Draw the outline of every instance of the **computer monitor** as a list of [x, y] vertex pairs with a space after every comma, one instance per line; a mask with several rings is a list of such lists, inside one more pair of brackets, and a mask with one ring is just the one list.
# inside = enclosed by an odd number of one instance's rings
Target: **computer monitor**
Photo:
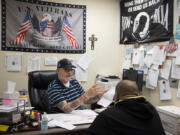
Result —
[[123, 73], [122, 80], [130, 80], [136, 82], [136, 83], [138, 87], [139, 91], [142, 91], [143, 81], [143, 71], [139, 70], [129, 69], [123, 69]]

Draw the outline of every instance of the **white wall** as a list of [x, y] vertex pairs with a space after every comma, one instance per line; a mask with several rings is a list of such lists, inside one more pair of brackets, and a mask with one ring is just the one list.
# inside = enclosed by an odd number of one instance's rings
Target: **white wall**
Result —
[[[95, 76], [98, 74], [109, 75], [120, 75], [120, 71], [121, 65], [124, 59], [124, 46], [119, 44], [119, 9], [118, 4], [119, 6], [118, 0], [48, 0], [46, 1], [54, 2], [85, 5], [87, 6], [87, 19], [86, 36], [87, 34], [86, 41], [86, 53], [90, 55], [95, 59], [89, 66], [88, 71], [89, 74], [87, 83], [82, 83], [83, 87], [86, 89], [93, 85], [95, 80]], [[28, 83], [27, 68], [27, 56], [41, 56], [41, 70], [52, 69], [56, 69], [56, 66], [44, 66], [44, 59], [46, 56], [51, 57], [55, 56], [59, 59], [66, 57], [67, 58], [80, 58], [83, 54], [71, 54], [49, 53], [36, 53], [16, 52], [0, 51], [0, 96], [2, 96], [3, 91], [7, 90], [7, 80], [13, 81], [17, 83], [16, 90], [24, 89], [28, 89], [27, 87]], [[21, 72], [7, 72], [5, 66], [5, 53], [19, 53], [23, 54], [23, 66]], [[177, 89], [171, 89], [173, 99], [171, 101], [161, 102], [159, 99], [159, 89], [153, 90], [143, 89], [143, 95], [146, 96], [149, 101], [155, 105], [167, 105], [171, 104], [180, 106], [180, 101], [176, 96]], [[95, 44], [95, 50], [91, 50], [90, 46], [91, 42], [87, 39], [94, 33], [97, 38], [98, 36], [98, 40]], [[156, 44], [162, 44], [161, 42]], [[178, 40], [177, 43], [180, 43]]]
[[[94, 83], [95, 77], [98, 73], [108, 75], [114, 74], [115, 75], [119, 75], [120, 71], [120, 66], [122, 62], [123, 54], [122, 46], [118, 45], [119, 40], [118, 36], [119, 30], [118, 16], [119, 12], [118, 7], [118, 0], [57, 0], [51, 1], [49, 2], [54, 2], [65, 3], [85, 5], [87, 6], [87, 25], [86, 30], [87, 28], [86, 35], [87, 35], [86, 40], [86, 53], [93, 57], [94, 61], [89, 65], [88, 71], [89, 75], [88, 78], [88, 82], [82, 84], [85, 89], [90, 87]], [[52, 69], [56, 69], [56, 66], [44, 66], [44, 60], [45, 56], [50, 56], [48, 57], [54, 56], [60, 59], [65, 57], [68, 58], [78, 58], [82, 56], [82, 54], [77, 54], [43, 53], [34, 53], [18, 52], [14, 52], [0, 51], [0, 95], [2, 95], [3, 91], [7, 90], [7, 80], [13, 81], [17, 83], [16, 90], [19, 90], [24, 88], [27, 89], [28, 82], [27, 67], [27, 60], [28, 56], [41, 56], [41, 70]], [[5, 66], [5, 53], [19, 53], [23, 54], [23, 66], [21, 72], [7, 72]], [[95, 50], [91, 50], [90, 46], [91, 42], [87, 39], [93, 34], [99, 39], [95, 44]]]

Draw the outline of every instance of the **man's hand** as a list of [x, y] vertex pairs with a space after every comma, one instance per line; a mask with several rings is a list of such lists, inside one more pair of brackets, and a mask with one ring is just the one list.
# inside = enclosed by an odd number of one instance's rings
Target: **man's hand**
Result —
[[97, 95], [98, 94], [104, 93], [104, 89], [103, 91], [102, 88], [100, 85], [96, 84], [94, 85], [89, 89], [86, 91], [87, 98], [88, 97], [92, 97]]
[[85, 92], [85, 94], [84, 94], [78, 98], [72, 101], [67, 103], [66, 101], [63, 101], [57, 104], [56, 106], [60, 109], [66, 113], [67, 113], [71, 112], [82, 104], [84, 103], [89, 104], [95, 103], [95, 102], [99, 101], [104, 94], [105, 93], [109, 90], [102, 90], [100, 85], [96, 85], [98, 84], [94, 85], [91, 88]]
[[98, 92], [98, 95], [100, 99], [104, 96], [103, 95], [109, 90], [100, 90], [102, 91]]
[[85, 94], [86, 98], [84, 101], [84, 103], [89, 104], [95, 103], [95, 102], [99, 101], [102, 97], [108, 90], [102, 90], [102, 87], [100, 85], [96, 84], [94, 85], [88, 90], [87, 90]]

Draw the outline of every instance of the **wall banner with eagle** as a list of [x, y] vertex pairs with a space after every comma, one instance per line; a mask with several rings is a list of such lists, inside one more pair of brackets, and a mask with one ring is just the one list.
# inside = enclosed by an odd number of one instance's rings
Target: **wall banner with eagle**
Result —
[[35, 0], [2, 0], [2, 42], [1, 49], [5, 51], [16, 51], [31, 52], [54, 53], [85, 53], [86, 49], [86, 5], [76, 5], [57, 3], [47, 2]]
[[145, 43], [153, 42], [168, 41], [173, 35], [173, 6], [174, 0], [121, 0], [120, 3], [120, 43], [123, 44]]

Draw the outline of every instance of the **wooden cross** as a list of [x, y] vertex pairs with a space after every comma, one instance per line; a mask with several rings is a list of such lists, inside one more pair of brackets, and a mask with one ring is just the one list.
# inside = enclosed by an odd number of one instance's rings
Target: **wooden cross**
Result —
[[94, 50], [94, 42], [98, 40], [93, 33], [91, 37], [89, 37], [89, 41], [91, 41], [91, 50]]

